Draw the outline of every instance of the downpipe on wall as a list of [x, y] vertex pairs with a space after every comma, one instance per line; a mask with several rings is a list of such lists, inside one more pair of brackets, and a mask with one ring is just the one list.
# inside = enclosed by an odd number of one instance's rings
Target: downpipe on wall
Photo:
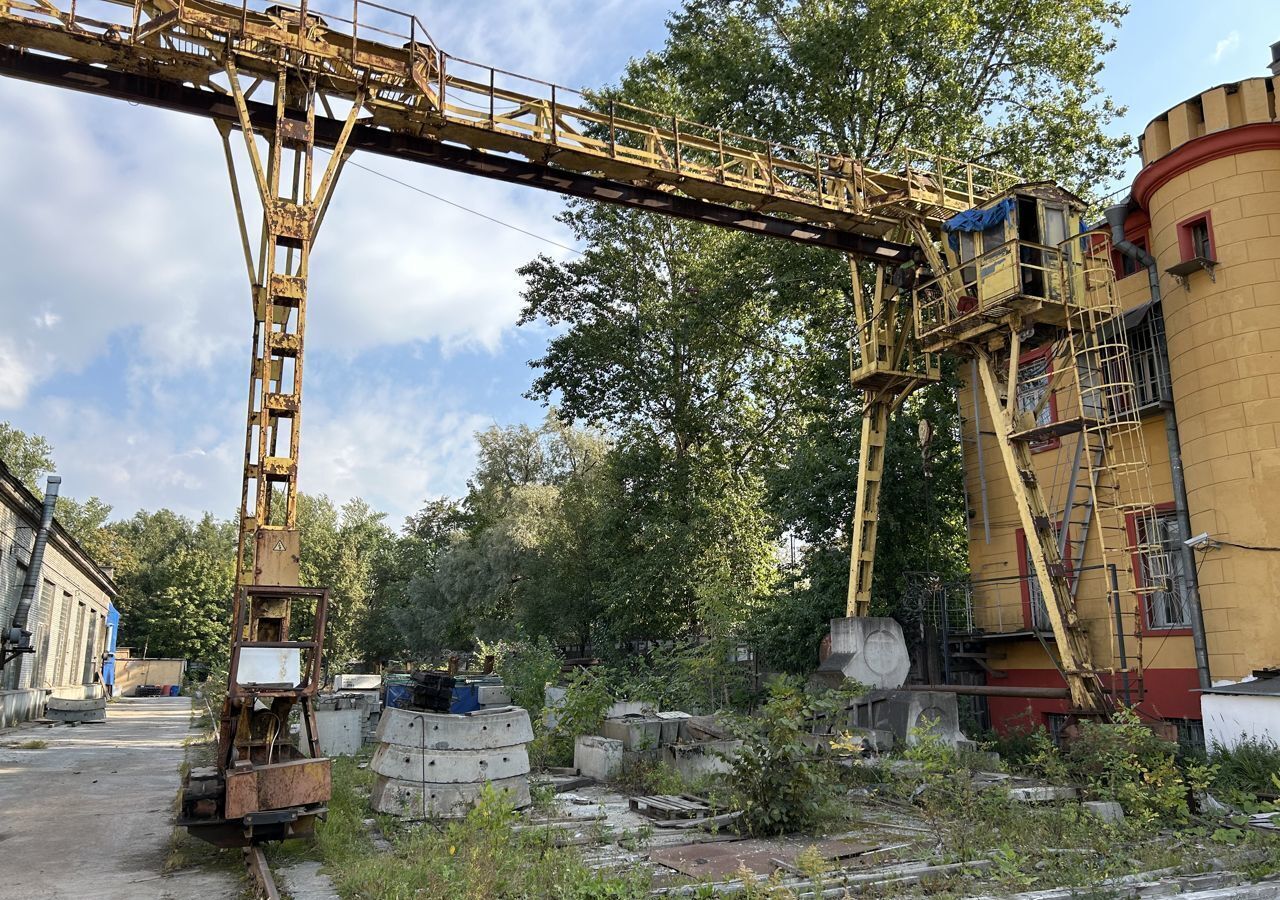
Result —
[[54, 475], [48, 478], [41, 516], [19, 600], [9, 627], [3, 634], [3, 642], [0, 646], [0, 670], [13, 659], [22, 654], [35, 652], [31, 641], [32, 633], [26, 628], [31, 608], [41, 581], [43, 559], [53, 521], [61, 478]]

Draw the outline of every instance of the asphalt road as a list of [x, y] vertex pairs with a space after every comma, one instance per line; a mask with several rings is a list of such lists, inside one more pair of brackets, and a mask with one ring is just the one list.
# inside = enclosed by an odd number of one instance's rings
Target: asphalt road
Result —
[[[106, 724], [25, 728], [0, 733], [0, 898], [48, 898], [54, 900], [94, 898], [164, 898], [170, 900], [237, 898], [240, 889], [231, 874], [192, 870], [165, 876], [162, 871], [170, 844], [174, 799], [179, 786], [179, 768], [184, 756], [183, 740], [191, 733], [190, 698], [123, 698], [109, 704]], [[27, 739], [48, 741], [46, 749], [20, 751], [12, 746]]]

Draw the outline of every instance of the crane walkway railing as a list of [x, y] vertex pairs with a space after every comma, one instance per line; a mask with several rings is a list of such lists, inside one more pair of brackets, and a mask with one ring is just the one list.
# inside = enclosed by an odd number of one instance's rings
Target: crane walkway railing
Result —
[[379, 127], [408, 130], [490, 152], [518, 155], [543, 164], [879, 236], [907, 215], [934, 223], [980, 203], [1014, 183], [1014, 176], [985, 166], [910, 149], [900, 151], [883, 172], [850, 157], [763, 140], [630, 104], [603, 93], [578, 90], [444, 53], [415, 15], [366, 0], [327, 3], [197, 0], [0, 0], [0, 44], [133, 72], [159, 73], [215, 91], [226, 92], [225, 62], [229, 52], [246, 80], [273, 81], [285, 70], [314, 77], [323, 96], [350, 101], [363, 86], [368, 120]]

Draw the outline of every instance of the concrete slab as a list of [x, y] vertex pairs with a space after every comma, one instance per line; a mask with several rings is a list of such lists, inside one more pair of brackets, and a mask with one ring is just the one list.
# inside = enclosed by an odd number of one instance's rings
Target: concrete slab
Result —
[[[191, 733], [189, 697], [136, 699], [123, 697], [112, 704], [107, 722], [88, 726], [30, 727], [0, 735], [0, 888], [4, 897], [39, 897], [45, 900], [112, 900], [143, 897], [179, 900], [216, 900], [239, 896], [237, 879], [224, 872], [191, 871], [166, 875], [161, 872], [169, 849], [174, 801], [179, 787], [179, 769], [184, 757], [183, 740]], [[33, 739], [48, 741], [46, 750], [17, 750], [5, 745]]]
[[377, 742], [422, 749], [444, 750], [453, 749], [492, 749], [527, 743], [534, 739], [528, 712], [516, 706], [491, 710], [483, 710], [461, 715], [421, 712], [392, 708], [383, 711], [377, 731]]
[[516, 808], [528, 806], [531, 801], [527, 776], [523, 776], [480, 783], [462, 784], [442, 784], [417, 781], [406, 781], [379, 775], [371, 792], [371, 804], [375, 810], [404, 818], [419, 819], [433, 817], [462, 817], [474, 805], [486, 785], [507, 796]]
[[406, 781], [446, 783], [469, 783], [510, 778], [528, 774], [530, 767], [525, 744], [487, 750], [470, 750], [424, 751], [399, 745], [379, 744], [369, 765], [375, 773]]

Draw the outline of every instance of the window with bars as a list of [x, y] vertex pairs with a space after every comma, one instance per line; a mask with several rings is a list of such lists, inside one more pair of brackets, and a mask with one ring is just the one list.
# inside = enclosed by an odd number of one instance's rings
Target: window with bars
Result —
[[1145, 596], [1147, 625], [1148, 629], [1177, 629], [1191, 627], [1190, 611], [1181, 542], [1185, 539], [1175, 513], [1171, 510], [1157, 512], [1154, 516], [1139, 518], [1136, 523], [1140, 546], [1148, 548], [1139, 561], [1143, 587], [1154, 589]]
[[1037, 576], [1031, 559], [1030, 544], [1023, 540], [1023, 570], [1025, 574], [1031, 614], [1031, 626], [1034, 631], [1051, 631], [1051, 623], [1048, 616], [1044, 592]]
[[1129, 364], [1135, 391], [1135, 400], [1140, 410], [1156, 406], [1171, 398], [1169, 375], [1165, 364], [1163, 319], [1157, 306], [1126, 331], [1127, 342], [1129, 346]]
[[[1051, 424], [1057, 420], [1057, 403], [1050, 391], [1050, 383], [1053, 370], [1050, 349], [1046, 347], [1028, 352], [1020, 359], [1017, 376], [1016, 397], [1016, 412], [1022, 420], [1021, 428], [1039, 427]], [[1055, 437], [1031, 443], [1033, 453], [1060, 446], [1060, 440]]]

